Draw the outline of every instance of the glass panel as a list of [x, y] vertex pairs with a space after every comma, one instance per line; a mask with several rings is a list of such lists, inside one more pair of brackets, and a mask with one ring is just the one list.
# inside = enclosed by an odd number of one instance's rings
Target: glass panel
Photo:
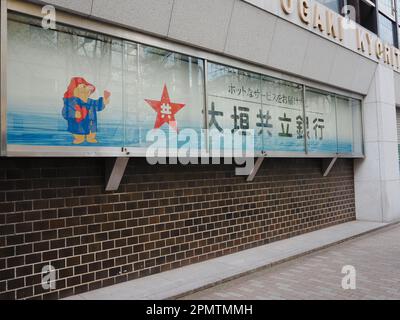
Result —
[[324, 93], [307, 89], [306, 92], [306, 101], [305, 105], [306, 111], [307, 135], [308, 151], [311, 153], [337, 153], [337, 139], [336, 118], [335, 97], [327, 93]]
[[[208, 117], [210, 133], [218, 140], [212, 140], [210, 148], [219, 150], [220, 146], [215, 142], [220, 139], [214, 136], [217, 129], [221, 134], [225, 130], [231, 133], [238, 133], [243, 136], [252, 134], [249, 130], [253, 129], [255, 138], [254, 144], [255, 150], [261, 151], [263, 134], [262, 125], [259, 119], [259, 115], [261, 111], [261, 76], [257, 74], [212, 63], [208, 63]], [[228, 141], [221, 142], [221, 147], [228, 149], [226, 144]]]
[[397, 13], [397, 19], [400, 24], [400, 0], [395, 0], [397, 1], [396, 3], [397, 7], [396, 5]]
[[140, 90], [138, 72], [139, 72], [138, 59], [137, 44], [129, 42], [124, 42], [124, 82], [123, 86], [124, 92], [124, 128], [125, 126], [124, 135], [124, 146], [135, 145], [140, 145], [140, 141], [145, 139], [145, 132], [141, 132], [141, 124], [144, 120], [145, 115], [133, 112], [138, 109], [139, 102], [138, 97]]
[[378, 0], [378, 2], [379, 10], [387, 14], [387, 15], [394, 16], [394, 0]]
[[[126, 147], [146, 147], [153, 143], [145, 138], [151, 129], [160, 129], [165, 133], [165, 137], [170, 136], [171, 139], [177, 139], [176, 133], [187, 134], [191, 128], [191, 147], [197, 150], [201, 145], [202, 130], [204, 126], [203, 114], [204, 106], [204, 65], [203, 60], [164, 50], [140, 45], [138, 54], [134, 44], [127, 43], [125, 56], [126, 62], [125, 70], [126, 124]], [[188, 142], [182, 141], [177, 144], [178, 148], [183, 144], [187, 145]], [[171, 149], [175, 149], [171, 144]]]
[[72, 28], [59, 26], [57, 31], [44, 29], [40, 26], [41, 20], [29, 19], [29, 24], [25, 23], [25, 18], [10, 16], [16, 18], [9, 21], [8, 48], [8, 144], [44, 146], [123, 146], [122, 111], [122, 42], [117, 40]]
[[362, 109], [361, 100], [351, 99], [352, 106], [353, 132], [353, 154], [356, 155], [363, 155], [364, 151], [363, 150], [363, 143], [362, 114], [361, 107]]
[[318, 0], [316, 1], [324, 5], [334, 11], [338, 13], [339, 13], [339, 0]]
[[262, 86], [262, 98], [264, 118], [264, 151], [270, 151], [305, 152], [303, 101], [303, 86], [292, 83], [268, 77], [263, 77]]
[[[400, 48], [400, 28], [397, 29], [398, 35], [398, 45]], [[400, 17], [399, 18], [400, 20]]]
[[353, 121], [352, 117], [353, 112], [352, 107], [352, 103], [351, 99], [342, 97], [337, 97], [336, 100], [337, 127], [338, 137], [338, 153], [353, 153]]
[[379, 35], [382, 40], [386, 43], [392, 45], [394, 45], [394, 36], [393, 23], [392, 21], [381, 14], [379, 14]]

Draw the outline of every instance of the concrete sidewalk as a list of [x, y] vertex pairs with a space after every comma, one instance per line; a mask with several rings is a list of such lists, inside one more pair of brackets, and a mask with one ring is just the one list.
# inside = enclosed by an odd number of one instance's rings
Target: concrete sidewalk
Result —
[[[350, 240], [277, 265], [271, 268], [266, 268], [227, 282], [181, 297], [184, 300], [233, 300], [237, 301], [256, 300], [400, 300], [400, 224], [396, 223], [368, 234]], [[344, 273], [343, 266], [351, 266], [354, 270], [352, 281], [353, 289], [343, 289], [343, 282], [349, 284], [349, 268]]]
[[254, 271], [274, 265], [341, 242], [384, 227], [389, 224], [369, 222], [354, 221], [287, 239], [214, 259], [135, 280], [70, 297], [66, 300], [151, 300], [172, 299], [234, 279]]

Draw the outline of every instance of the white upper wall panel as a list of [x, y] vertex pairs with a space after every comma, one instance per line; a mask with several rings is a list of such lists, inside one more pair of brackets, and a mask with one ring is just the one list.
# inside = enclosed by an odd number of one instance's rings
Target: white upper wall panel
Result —
[[173, 0], [120, 0], [93, 0], [92, 17], [103, 19], [138, 30], [162, 36], [166, 36], [168, 32], [173, 4]]
[[224, 52], [229, 55], [240, 57], [248, 60], [266, 65], [271, 46], [276, 24], [278, 18], [240, 1], [236, 1], [235, 4], [230, 24]]
[[65, 10], [71, 11], [84, 15], [90, 15], [92, 8], [93, 0], [48, 0], [44, 1], [38, 0], [33, 0], [30, 2], [34, 2], [44, 4], [50, 4], [60, 8], [67, 9]]
[[168, 36], [169, 38], [194, 45], [198, 47], [206, 48], [214, 51], [221, 52], [224, 50], [234, 4], [235, 0], [174, 0], [173, 11]]

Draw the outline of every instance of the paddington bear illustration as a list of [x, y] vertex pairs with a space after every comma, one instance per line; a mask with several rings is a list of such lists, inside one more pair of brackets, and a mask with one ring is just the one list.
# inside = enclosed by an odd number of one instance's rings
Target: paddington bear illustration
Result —
[[107, 91], [104, 91], [104, 96], [96, 100], [88, 98], [96, 91], [95, 86], [86, 81], [84, 78], [78, 77], [71, 78], [71, 80], [63, 99], [64, 105], [62, 112], [62, 116], [68, 121], [68, 130], [74, 137], [73, 144], [78, 145], [84, 143], [86, 141], [93, 144], [98, 142], [96, 138], [97, 132], [97, 112], [104, 110], [109, 103], [111, 94]]

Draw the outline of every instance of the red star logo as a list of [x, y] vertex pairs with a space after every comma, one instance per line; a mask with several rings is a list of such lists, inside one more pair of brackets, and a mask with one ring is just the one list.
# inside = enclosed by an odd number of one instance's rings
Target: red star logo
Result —
[[185, 106], [185, 104], [173, 103], [170, 100], [169, 94], [166, 85], [164, 85], [162, 96], [160, 101], [155, 100], [151, 100], [145, 99], [145, 100], [157, 113], [157, 117], [155, 122], [154, 129], [160, 128], [163, 124], [167, 123], [176, 131], [178, 131], [175, 115], [177, 112]]

